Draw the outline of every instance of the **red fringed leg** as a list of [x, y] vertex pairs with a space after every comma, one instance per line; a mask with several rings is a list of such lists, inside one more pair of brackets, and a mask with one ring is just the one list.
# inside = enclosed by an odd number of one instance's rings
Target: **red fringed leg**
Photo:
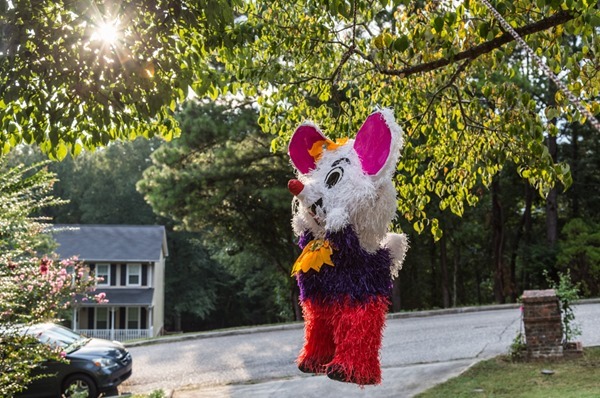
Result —
[[334, 359], [327, 365], [327, 375], [334, 380], [355, 383], [360, 385], [375, 384], [381, 384], [381, 373], [379, 351], [381, 346], [383, 329], [385, 324], [385, 318], [390, 301], [384, 297], [377, 297], [367, 303], [353, 303], [348, 300], [336, 306], [332, 320], [334, 324], [334, 341], [336, 346]]
[[335, 348], [333, 340], [333, 331], [331, 323], [331, 311], [328, 307], [314, 303], [309, 300], [304, 300], [302, 304], [303, 313], [305, 325], [305, 342], [297, 360], [298, 366], [300, 370], [306, 373], [324, 373], [326, 369], [325, 365], [329, 363], [332, 359], [334, 354]]

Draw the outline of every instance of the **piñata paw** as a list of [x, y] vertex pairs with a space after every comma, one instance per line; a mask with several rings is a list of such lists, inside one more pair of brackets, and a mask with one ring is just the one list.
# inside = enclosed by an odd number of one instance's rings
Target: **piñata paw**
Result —
[[380, 378], [373, 376], [366, 376], [360, 377], [352, 373], [346, 372], [342, 366], [338, 364], [332, 364], [327, 367], [326, 373], [328, 377], [333, 380], [342, 382], [351, 383], [357, 384], [362, 386], [365, 385], [373, 385], [380, 384]]
[[326, 371], [326, 366], [323, 364], [328, 361], [322, 362], [317, 360], [305, 359], [298, 363], [298, 368], [301, 372], [305, 373], [324, 374]]

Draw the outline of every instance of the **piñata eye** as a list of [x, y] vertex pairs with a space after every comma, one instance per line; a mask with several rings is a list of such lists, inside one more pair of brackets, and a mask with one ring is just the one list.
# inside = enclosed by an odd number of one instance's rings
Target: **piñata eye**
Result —
[[334, 186], [342, 179], [343, 175], [343, 170], [341, 167], [337, 167], [333, 169], [327, 174], [325, 181], [327, 188], [331, 188]]

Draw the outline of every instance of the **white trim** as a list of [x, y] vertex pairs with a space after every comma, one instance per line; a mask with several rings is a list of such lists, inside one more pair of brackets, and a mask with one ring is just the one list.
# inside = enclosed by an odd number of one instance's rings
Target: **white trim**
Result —
[[102, 330], [88, 329], [79, 329], [77, 332], [89, 337], [101, 338], [103, 339], [121, 341], [121, 342], [130, 340], [153, 337], [153, 332], [152, 327], [148, 329], [131, 329], [133, 330], [125, 329]]
[[98, 281], [97, 281], [96, 285], [99, 286], [110, 286], [111, 278], [110, 279], [111, 273], [111, 264], [107, 263], [97, 263], [95, 267], [95, 275], [96, 277], [100, 276], [98, 270], [100, 266], [104, 267], [105, 265], [107, 268], [106, 276], [102, 282]]
[[149, 262], [146, 268], [147, 270], [147, 287], [151, 288], [152, 287], [154, 286], [154, 279], [153, 281], [154, 273], [154, 268], [156, 267], [156, 263], [155, 262], [151, 262], [150, 264]]
[[110, 340], [114, 340], [115, 338], [115, 311], [116, 313], [115, 307], [111, 307], [110, 310], [111, 317]]
[[72, 325], [72, 329], [75, 331], [77, 331], [79, 323], [79, 308], [74, 306], [73, 309]]
[[[140, 329], [141, 327], [141, 307], [126, 307], [126, 315], [125, 317], [126, 329], [131, 330]], [[133, 309], [137, 309], [137, 319], [135, 320], [137, 323], [137, 328], [131, 328], [129, 327], [129, 323], [130, 319], [129, 318], [130, 310], [132, 310]]]
[[[138, 263], [129, 263], [131, 264], [126, 264], [126, 270], [127, 268], [126, 275], [126, 286], [133, 286], [138, 287], [142, 285], [142, 265]], [[134, 276], [137, 275], [138, 277], [138, 284], [130, 283], [130, 276]], [[138, 271], [137, 273], [133, 273], [132, 270], [135, 267], [137, 267]]]
[[[94, 328], [98, 330], [109, 330], [110, 328], [110, 322], [109, 313], [110, 311], [108, 307], [94, 307]], [[98, 325], [99, 316], [98, 313], [99, 310], [105, 310], [106, 312], [106, 318], [104, 319], [106, 322], [106, 328], [99, 328]]]

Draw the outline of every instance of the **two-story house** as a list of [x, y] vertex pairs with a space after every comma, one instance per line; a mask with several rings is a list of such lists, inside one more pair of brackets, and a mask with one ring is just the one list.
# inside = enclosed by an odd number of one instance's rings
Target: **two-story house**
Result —
[[54, 225], [53, 230], [53, 237], [59, 245], [55, 251], [62, 259], [76, 256], [88, 266], [91, 272], [102, 279], [97, 284], [95, 294], [104, 293], [108, 302], [100, 304], [91, 301], [79, 302], [73, 310], [72, 329], [88, 336], [121, 341], [158, 336], [164, 332], [164, 288], [165, 258], [168, 254], [165, 228], [161, 226], [109, 225]]

